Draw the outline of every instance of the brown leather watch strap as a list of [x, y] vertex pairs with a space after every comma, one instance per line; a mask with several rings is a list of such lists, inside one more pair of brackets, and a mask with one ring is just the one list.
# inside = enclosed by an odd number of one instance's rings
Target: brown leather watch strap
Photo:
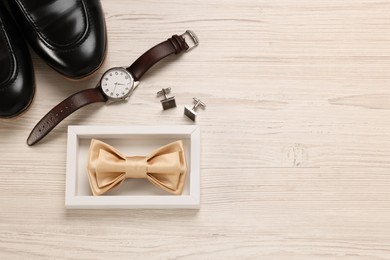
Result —
[[[100, 87], [96, 88], [83, 90], [69, 97], [56, 106], [39, 121], [30, 134], [27, 140], [27, 144], [31, 146], [40, 141], [44, 137], [57, 125], [64, 119], [75, 111], [86, 105], [96, 102], [102, 102], [107, 101], [107, 97], [102, 93]], [[178, 54], [184, 51], [188, 51], [198, 45], [199, 42], [195, 34], [191, 31], [187, 30], [182, 36], [175, 35], [163, 42], [151, 48], [141, 56], [130, 66], [126, 70], [130, 72], [136, 81], [140, 80], [144, 73], [148, 71], [152, 66], [162, 59], [172, 54]], [[185, 36], [191, 38], [193, 43], [191, 47], [187, 44]]]
[[183, 37], [184, 36], [173, 35], [172, 37], [165, 41], [153, 47], [146, 52], [141, 56], [130, 66], [126, 68], [133, 76], [136, 81], [140, 80], [144, 73], [148, 71], [152, 66], [162, 59], [172, 54], [178, 54], [184, 51], [189, 49], [188, 45]]
[[91, 103], [98, 102], [105, 102], [108, 98], [101, 92], [100, 87], [96, 87], [98, 88], [86, 89], [78, 92], [69, 97], [60, 103], [47, 113], [37, 124], [33, 129], [30, 134], [27, 140], [27, 144], [30, 146], [38, 142], [44, 137], [57, 125], [64, 119], [77, 110], [82, 107]]

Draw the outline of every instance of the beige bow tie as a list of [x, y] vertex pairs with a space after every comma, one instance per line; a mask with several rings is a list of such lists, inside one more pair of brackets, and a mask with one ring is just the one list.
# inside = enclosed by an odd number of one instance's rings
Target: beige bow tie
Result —
[[89, 152], [89, 158], [87, 166], [88, 176], [93, 195], [99, 195], [103, 194], [122, 183], [126, 178], [145, 178], [158, 187], [177, 195], [182, 193], [187, 171], [185, 155], [182, 141], [177, 141], [156, 149], [150, 156], [138, 156], [126, 157], [114, 148], [107, 144], [96, 139], [92, 139]]

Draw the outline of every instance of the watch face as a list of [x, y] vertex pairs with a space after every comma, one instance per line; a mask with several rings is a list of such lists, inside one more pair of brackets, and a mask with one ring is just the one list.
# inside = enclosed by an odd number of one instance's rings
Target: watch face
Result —
[[113, 68], [105, 72], [101, 80], [101, 87], [104, 93], [109, 97], [117, 99], [120, 99], [126, 96], [131, 90], [133, 86], [134, 82], [133, 78], [129, 72], [122, 68]]

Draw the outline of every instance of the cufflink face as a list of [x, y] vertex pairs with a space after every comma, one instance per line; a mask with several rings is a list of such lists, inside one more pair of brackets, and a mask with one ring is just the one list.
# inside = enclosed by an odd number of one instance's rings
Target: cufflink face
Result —
[[168, 97], [167, 94], [169, 94], [171, 92], [171, 88], [163, 88], [161, 91], [157, 92], [157, 96], [164, 96], [164, 99], [161, 100], [162, 105], [163, 109], [164, 110], [165, 110], [176, 107], [175, 97]]
[[195, 97], [194, 96], [193, 100], [195, 103], [195, 104], [192, 109], [190, 107], [186, 106], [185, 105], [184, 113], [187, 117], [193, 121], [195, 121], [197, 113], [194, 111], [199, 107], [205, 109], [206, 105], [206, 104], [199, 99]]
[[184, 114], [190, 119], [193, 121], [197, 120], [196, 119], [196, 117], [197, 113], [190, 108], [191, 107], [185, 106], [184, 110]]
[[175, 97], [171, 97], [166, 99], [161, 100], [162, 105], [163, 109], [164, 110], [165, 110], [176, 107]]

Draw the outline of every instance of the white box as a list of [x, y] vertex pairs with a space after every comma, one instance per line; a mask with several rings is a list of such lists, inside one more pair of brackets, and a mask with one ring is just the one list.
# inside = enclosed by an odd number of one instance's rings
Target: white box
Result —
[[[65, 202], [66, 208], [73, 209], [137, 208], [151, 208], [155, 209], [174, 208], [186, 208], [197, 209], [200, 205], [200, 130], [198, 126], [186, 126], [68, 126], [68, 133], [67, 161], [66, 180], [66, 187]], [[186, 181], [182, 195], [173, 195], [156, 187], [145, 179], [129, 179], [108, 193], [110, 195], [93, 196], [89, 184], [86, 168], [90, 142], [92, 138], [100, 140], [113, 146], [123, 154], [129, 156], [139, 155], [146, 156], [159, 147], [177, 140], [183, 140], [188, 169]]]

